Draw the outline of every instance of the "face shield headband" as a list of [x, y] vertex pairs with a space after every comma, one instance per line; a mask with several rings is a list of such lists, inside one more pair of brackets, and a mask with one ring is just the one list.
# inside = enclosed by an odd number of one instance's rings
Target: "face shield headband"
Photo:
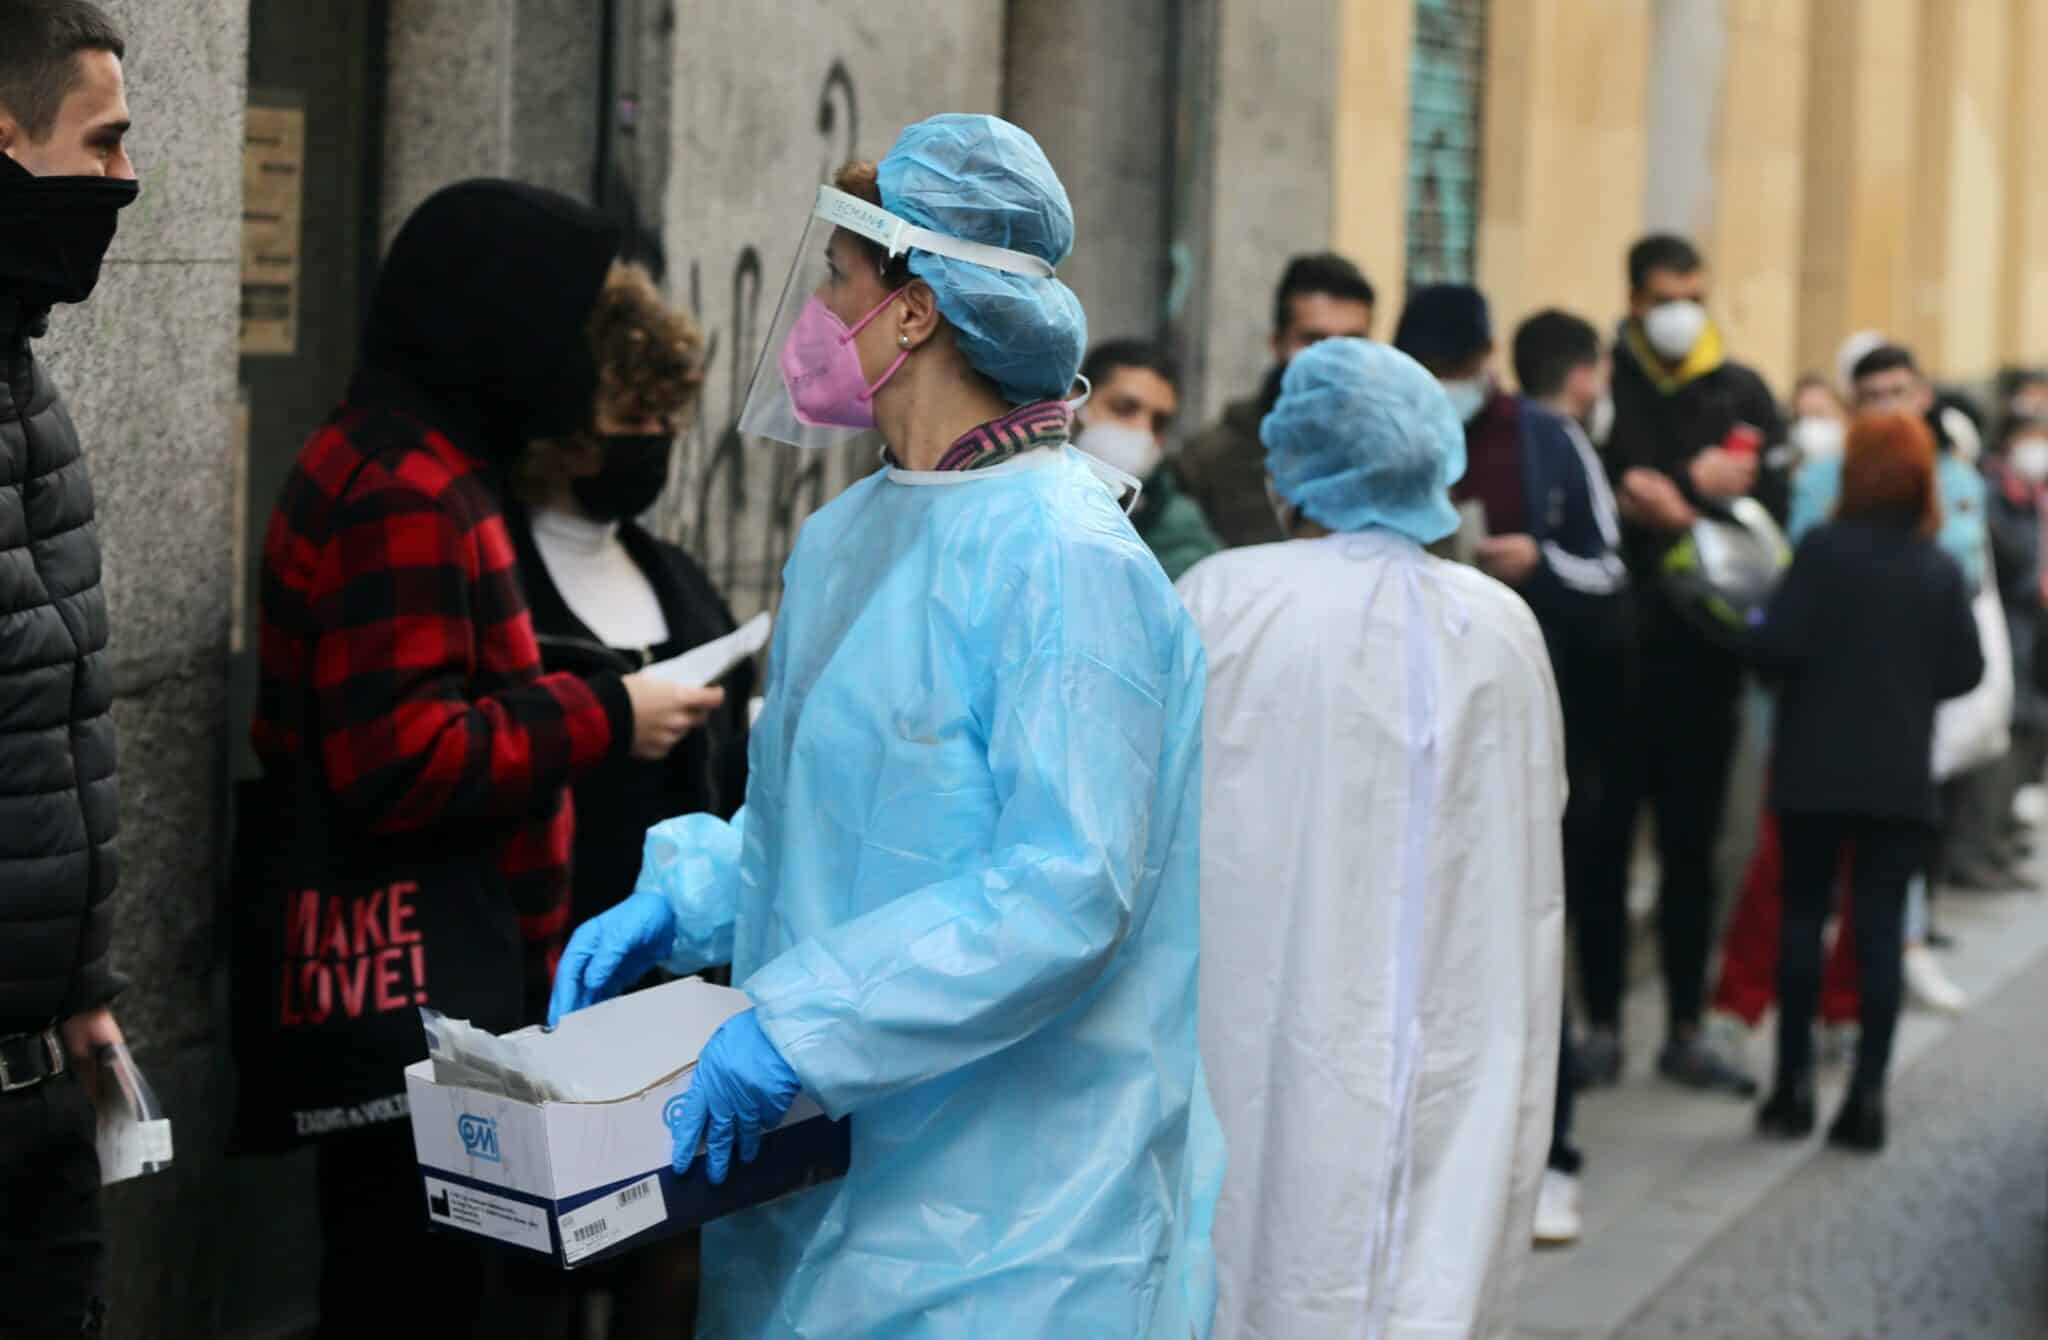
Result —
[[[829, 312], [817, 295], [828, 274], [824, 256], [833, 232], [840, 229], [878, 245], [884, 251], [883, 265], [914, 250], [940, 255], [989, 269], [1034, 278], [1053, 278], [1055, 267], [1036, 255], [951, 237], [914, 224], [887, 209], [830, 186], [820, 187], [766, 343], [757, 362], [739, 422], [741, 433], [814, 450], [840, 445], [872, 427], [870, 400], [901, 364], [904, 356], [871, 386], [865, 380], [853, 340], [889, 304], [887, 300], [850, 327]], [[802, 411], [792, 388], [801, 388]]]

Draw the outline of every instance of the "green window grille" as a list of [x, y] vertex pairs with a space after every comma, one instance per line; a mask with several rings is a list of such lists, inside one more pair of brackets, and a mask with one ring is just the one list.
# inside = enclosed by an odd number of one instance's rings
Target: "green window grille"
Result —
[[1480, 142], [1487, 0], [1416, 0], [1411, 69], [1405, 276], [1408, 286], [1444, 282], [1470, 283], [1474, 279], [1478, 213]]

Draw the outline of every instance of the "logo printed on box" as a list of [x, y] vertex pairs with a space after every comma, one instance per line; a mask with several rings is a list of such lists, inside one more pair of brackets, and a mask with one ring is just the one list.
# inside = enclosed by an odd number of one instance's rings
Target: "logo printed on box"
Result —
[[664, 1106], [662, 1112], [663, 1124], [672, 1131], [679, 1125], [683, 1106], [687, 1091], [671, 1097]]
[[496, 1119], [463, 1113], [458, 1120], [458, 1133], [466, 1153], [472, 1158], [493, 1162], [501, 1162]]

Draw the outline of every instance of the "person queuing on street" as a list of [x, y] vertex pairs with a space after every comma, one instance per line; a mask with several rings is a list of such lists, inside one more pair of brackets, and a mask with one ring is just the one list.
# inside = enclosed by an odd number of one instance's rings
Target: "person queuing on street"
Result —
[[[259, 827], [281, 868], [303, 858], [311, 831], [370, 860], [411, 855], [440, 876], [432, 893], [444, 906], [416, 909], [422, 927], [461, 912], [472, 931], [428, 938], [435, 1002], [455, 1009], [455, 986], [469, 980], [520, 1022], [520, 996], [543, 1000], [569, 912], [570, 784], [608, 761], [663, 758], [720, 703], [720, 694], [620, 672], [545, 675], [503, 517], [500, 480], [531, 439], [568, 434], [589, 423], [600, 382], [589, 322], [617, 246], [612, 224], [564, 196], [511, 182], [476, 179], [437, 191], [401, 227], [376, 281], [358, 368], [339, 407], [305, 444], [284, 487], [265, 540], [261, 605], [261, 680], [251, 739], [283, 816]], [[318, 1147], [322, 1335], [357, 1336], [385, 1328], [400, 1298], [423, 1329], [525, 1334], [516, 1303], [497, 1321], [480, 1321], [475, 1295], [447, 1281], [491, 1278], [496, 1256], [475, 1238], [428, 1232], [409, 1129], [398, 1106], [391, 1121], [327, 1137]], [[269, 1077], [245, 1073], [244, 1086], [260, 1089]]]
[[1224, 546], [1235, 547], [1268, 543], [1285, 538], [1276, 525], [1265, 489], [1265, 459], [1259, 437], [1260, 423], [1277, 398], [1281, 376], [1289, 359], [1324, 338], [1370, 336], [1377, 299], [1374, 287], [1352, 261], [1330, 252], [1296, 256], [1288, 262], [1275, 292], [1269, 348], [1273, 361], [1258, 392], [1227, 406], [1220, 419], [1186, 444], [1176, 464], [1185, 490], [1198, 504]]
[[[2010, 747], [2005, 774], [1993, 808], [2001, 820], [2011, 820], [2019, 793], [2041, 784], [2048, 759], [2048, 696], [2036, 686], [2034, 663], [2043, 615], [2042, 510], [2048, 506], [2048, 412], [2038, 417], [2010, 412], [2000, 427], [1994, 450], [1981, 462], [1987, 485], [1987, 520], [1995, 577], [2006, 617], [2015, 685]], [[2004, 824], [2004, 832], [2015, 839], [2024, 826], [2013, 820]], [[2009, 858], [2016, 867], [2029, 853], [2013, 849]], [[2022, 402], [2023, 389], [2012, 397], [2017, 404]]]
[[[1730, 771], [1740, 732], [1744, 671], [1737, 654], [1708, 640], [1683, 615], [1659, 578], [1663, 558], [1706, 509], [1752, 495], [1776, 517], [1784, 516], [1787, 481], [1772, 449], [1785, 439], [1774, 397], [1756, 373], [1727, 357], [1719, 330], [1707, 313], [1707, 272], [1700, 254], [1682, 238], [1656, 234], [1632, 246], [1627, 261], [1630, 315], [1621, 328], [1613, 376], [1614, 420], [1606, 450], [1624, 521], [1624, 552], [1632, 574], [1634, 647], [1639, 683], [1625, 732], [1633, 755], [1621, 772], [1630, 793], [1615, 804], [1634, 815], [1646, 800], [1653, 813], [1659, 865], [1658, 944], [1667, 1005], [1667, 1035], [1656, 1065], [1661, 1076], [1692, 1089], [1750, 1096], [1757, 1085], [1738, 1065], [1718, 1054], [1701, 1034], [1706, 978], [1716, 916], [1715, 857], [1724, 822]], [[1622, 1071], [1619, 994], [1586, 1002], [1592, 1028], [1580, 1046], [1583, 1071], [1593, 1083], [1612, 1082]], [[1609, 944], [1593, 976], [1604, 982], [1622, 981], [1624, 945]]]
[[[1563, 707], [1571, 790], [1564, 832], [1567, 903], [1582, 938], [1626, 935], [1626, 841], [1628, 816], [1608, 813], [1626, 696], [1626, 568], [1618, 553], [1619, 531], [1611, 490], [1581, 423], [1603, 396], [1607, 371], [1597, 331], [1579, 319], [1557, 311], [1538, 313], [1517, 332], [1513, 356], [1524, 396], [1502, 391], [1492, 370], [1494, 344], [1488, 304], [1477, 288], [1445, 283], [1412, 292], [1399, 319], [1394, 344], [1436, 376], [1463, 422], [1467, 470], [1452, 490], [1452, 501], [1482, 507], [1487, 534], [1477, 545], [1477, 566], [1524, 596], [1542, 627]], [[1543, 1245], [1566, 1245], [1579, 1237], [1579, 1154], [1571, 1139], [1577, 1065], [1567, 1019], [1561, 1045], [1552, 1149], [1537, 1208], [1536, 1239]], [[1580, 961], [1603, 965], [1610, 957], [1595, 950]]]
[[1787, 433], [1788, 443], [1798, 454], [1791, 464], [1795, 482], [1804, 466], [1824, 461], [1839, 461], [1846, 441], [1849, 418], [1847, 404], [1825, 378], [1810, 372], [1802, 376], [1795, 385], [1789, 404], [1790, 422]]
[[[585, 676], [630, 673], [732, 632], [735, 620], [699, 565], [679, 547], [652, 534], [635, 520], [653, 506], [668, 481], [675, 439], [694, 410], [703, 374], [703, 338], [688, 314], [664, 302], [648, 273], [638, 264], [614, 263], [588, 323], [600, 374], [592, 417], [573, 432], [531, 444], [515, 471], [519, 499], [505, 514], [545, 671]], [[721, 680], [726, 701], [661, 759], [613, 756], [575, 781], [570, 926], [579, 925], [623, 901], [634, 889], [645, 832], [664, 819], [700, 811], [728, 819], [745, 799], [747, 712], [755, 675], [749, 663]], [[693, 1232], [564, 1277], [566, 1295], [605, 1294], [611, 1299], [609, 1334], [622, 1339], [673, 1335], [691, 1319], [698, 1273], [698, 1236]]]
[[[1859, 412], [1908, 412], [1924, 419], [1937, 446], [1936, 478], [1940, 515], [1937, 541], [1963, 572], [1966, 587], [1973, 595], [1992, 579], [1985, 479], [1974, 462], [1974, 429], [1960, 411], [1941, 402], [1910, 350], [1878, 337], [1876, 343], [1858, 342], [1863, 350], [1850, 370], [1851, 396]], [[1931, 1008], [1955, 1014], [1968, 1006], [1968, 996], [1950, 979], [1932, 948], [1935, 935], [1930, 923], [1930, 891], [1934, 880], [1993, 887], [2017, 887], [2021, 877], [1995, 862], [2000, 838], [1996, 811], [2006, 749], [1995, 744], [1988, 750], [1996, 756], [1957, 773], [1947, 755], [1959, 745], [1934, 750], [1943, 803], [1943, 817], [1929, 870], [1916, 875], [1910, 887], [1906, 914], [1905, 982], [1914, 997]], [[1842, 487], [1842, 462], [1819, 461], [1797, 475], [1788, 530], [1795, 544], [1833, 513]], [[2001, 717], [1975, 723], [1971, 732], [2005, 733], [2008, 721]]]
[[[1562, 707], [1570, 792], [1562, 830], [1567, 908], [1578, 938], [1625, 935], [1626, 880], [1630, 854], [1622, 844], [1634, 817], [1618, 811], [1615, 770], [1624, 748], [1622, 732], [1629, 692], [1627, 574], [1619, 553], [1619, 521], [1604, 468], [1583, 428], [1606, 392], [1610, 365], [1594, 325], [1568, 312], [1547, 309], [1527, 319], [1516, 330], [1510, 350], [1522, 397], [1524, 450], [1540, 481], [1529, 495], [1540, 502], [1529, 512], [1551, 582], [1537, 575], [1520, 587], [1543, 628]], [[1559, 1072], [1555, 1132], [1534, 1228], [1538, 1245], [1567, 1245], [1579, 1238], [1581, 1153], [1572, 1142], [1573, 1101], [1578, 1085], [1578, 1066], [1567, 1015]], [[1595, 916], [1603, 919], [1598, 930], [1586, 925]]]
[[821, 191], [740, 425], [754, 435], [821, 449], [879, 429], [887, 464], [808, 519], [788, 563], [744, 809], [730, 822], [695, 814], [655, 828], [635, 895], [575, 933], [556, 981], [554, 1019], [623, 988], [656, 963], [680, 974], [726, 959], [753, 1005], [720, 1028], [699, 1057], [675, 1127], [676, 1163], [721, 1181], [803, 1093], [852, 1123], [848, 1176], [707, 1225], [702, 1318], [707, 1333], [933, 1337], [1086, 1333], [1174, 1340], [1208, 1336], [1215, 1292], [1207, 1235], [1222, 1155], [1196, 1049], [1202, 656], [1194, 625], [1091, 459], [1069, 448], [1068, 394], [1085, 350], [1085, 315], [1053, 270], [1072, 250], [1076, 225], [1064, 188], [1029, 134], [989, 115], [941, 115], [907, 127], [880, 164], [849, 164]]
[[[736, 621], [700, 566], [677, 545], [656, 537], [638, 522], [667, 486], [675, 439], [692, 414], [702, 379], [703, 339], [689, 315], [665, 302], [643, 267], [614, 264], [589, 322], [601, 377], [593, 417], [566, 436], [532, 443], [516, 468], [517, 499], [506, 512], [545, 672], [570, 671], [586, 677], [630, 673], [732, 632]], [[662, 819], [702, 811], [729, 818], [744, 800], [746, 768], [746, 714], [754, 677], [749, 664], [722, 680], [726, 700], [662, 759], [615, 758], [580, 776], [572, 790], [576, 816], [570, 925], [578, 925], [616, 905], [633, 891], [645, 832]]]
[[1472, 1336], [1505, 1330], [1549, 1146], [1562, 998], [1564, 735], [1542, 632], [1525, 602], [1494, 580], [1425, 551], [1459, 526], [1449, 493], [1465, 467], [1464, 432], [1449, 397], [1422, 366], [1388, 346], [1346, 337], [1322, 342], [1292, 359], [1262, 433], [1288, 543], [1225, 552], [1194, 567], [1179, 585], [1210, 656], [1202, 812], [1201, 1043], [1230, 1155], [1215, 1222], [1220, 1334], [1233, 1337]]
[[1178, 373], [1173, 363], [1155, 346], [1137, 340], [1112, 340], [1097, 345], [1083, 362], [1081, 374], [1093, 391], [1079, 412], [1075, 447], [1138, 479], [1142, 492], [1129, 517], [1139, 536], [1154, 553], [1171, 581], [1221, 546], [1198, 505], [1185, 492], [1165, 448], [1165, 436], [1178, 411]]
[[101, 1051], [123, 1040], [111, 1006], [127, 982], [112, 964], [113, 897], [117, 881], [117, 782], [108, 623], [92, 487], [74, 423], [31, 343], [45, 334], [53, 306], [84, 303], [95, 287], [119, 214], [139, 193], [124, 137], [131, 123], [124, 88], [122, 34], [97, 6], [78, 0], [0, 0], [0, 304], [0, 514], [8, 517], [0, 547], [0, 770], [8, 779], [0, 810], [0, 1208], [0, 1335], [98, 1335], [107, 1309], [107, 1257], [93, 1099]]
[[1878, 1151], [1886, 1141], [1884, 1087], [1901, 996], [1902, 926], [1907, 885], [1926, 860], [1939, 807], [1930, 764], [1936, 707], [1974, 687], [1985, 670], [1966, 581], [1957, 563], [1933, 542], [1942, 522], [1934, 440], [1922, 413], [1893, 410], [1861, 416], [1851, 428], [1834, 518], [1807, 535], [1754, 636], [1749, 654], [1777, 688], [1771, 800], [1780, 820], [1784, 863], [1776, 1083], [1758, 1118], [1760, 1132], [1801, 1139], [1815, 1126], [1812, 1023], [1820, 973], [1822, 933], [1844, 848], [1855, 847], [1849, 880], [1860, 999], [1860, 1032], [1851, 1086], [1829, 1141], [1855, 1151]]
[[[1754, 1030], [1777, 1000], [1782, 912], [1782, 854], [1777, 818], [1765, 789], [1755, 842], [1745, 869], [1735, 905], [1724, 928], [1718, 972], [1711, 999], [1713, 1012], [1745, 1031]], [[1790, 403], [1789, 444], [1797, 451], [1792, 487], [1795, 499], [1809, 470], [1838, 471], [1850, 421], [1846, 406], [1826, 377], [1807, 373], [1796, 383]], [[1852, 935], [1835, 935], [1819, 997], [1819, 1016], [1825, 1035], [1824, 1060], [1844, 1052], [1837, 1042], [1853, 1035], [1858, 1009]]]

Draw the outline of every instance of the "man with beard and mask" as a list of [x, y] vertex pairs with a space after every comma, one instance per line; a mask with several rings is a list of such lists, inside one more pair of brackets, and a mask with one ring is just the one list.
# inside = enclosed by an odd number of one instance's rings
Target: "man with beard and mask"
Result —
[[1175, 465], [1166, 456], [1163, 438], [1178, 411], [1178, 371], [1162, 350], [1141, 340], [1104, 341], [1090, 352], [1080, 371], [1092, 393], [1078, 413], [1079, 429], [1074, 446], [1140, 481], [1142, 493], [1129, 515], [1134, 528], [1172, 581], [1222, 546], [1197, 505], [1182, 489]]
[[1274, 361], [1256, 395], [1228, 404], [1220, 420], [1189, 441], [1176, 462], [1180, 480], [1226, 548], [1269, 543], [1284, 539], [1266, 489], [1265, 457], [1259, 434], [1261, 421], [1277, 400], [1286, 363], [1296, 354], [1327, 337], [1369, 337], [1376, 303], [1375, 288], [1352, 261], [1330, 252], [1293, 257], [1286, 268], [1275, 293], [1271, 351]]
[[[567, 924], [572, 782], [613, 761], [663, 759], [724, 700], [720, 691], [684, 688], [642, 673], [545, 674], [500, 502], [504, 474], [532, 441], [588, 426], [601, 384], [589, 326], [618, 246], [614, 225], [566, 196], [509, 181], [473, 180], [439, 190], [413, 213], [394, 240], [375, 287], [358, 369], [340, 405], [303, 446], [266, 535], [261, 594], [261, 677], [252, 737], [270, 795], [311, 798], [307, 820], [349, 847], [429, 851], [464, 878], [447, 892], [478, 903], [477, 924], [515, 932], [523, 952], [525, 993], [537, 1017]], [[322, 1335], [362, 1335], [388, 1326], [402, 1300], [421, 1330], [523, 1334], [539, 1310], [496, 1303], [495, 1259], [472, 1239], [428, 1232], [409, 1127], [401, 1119], [329, 1136], [318, 1145]], [[437, 984], [470, 973], [462, 954], [496, 966], [495, 945], [432, 944]], [[304, 836], [294, 824], [272, 824], [268, 859], [285, 868]]]
[[55, 305], [81, 303], [92, 292], [120, 210], [136, 198], [135, 172], [122, 142], [129, 125], [123, 78], [124, 39], [98, 7], [75, 0], [0, 0], [0, 371], [0, 552], [0, 774], [8, 780], [0, 799], [0, 1220], [0, 1334], [99, 1334], [105, 1303], [105, 1255], [92, 1098], [99, 1050], [122, 1039], [109, 1005], [125, 984], [109, 962], [115, 882], [116, 783], [107, 620], [91, 486], [72, 419], [31, 349]]
[[[1743, 668], [1735, 653], [1708, 640], [1682, 613], [1658, 578], [1663, 558], [1705, 510], [1751, 495], [1781, 520], [1786, 507], [1782, 419], [1773, 397], [1758, 374], [1725, 356], [1720, 332], [1706, 313], [1707, 277], [1702, 257], [1684, 238], [1657, 234], [1634, 245], [1627, 260], [1630, 314], [1620, 330], [1613, 380], [1614, 420], [1606, 450], [1624, 521], [1624, 553], [1632, 574], [1638, 691], [1625, 737], [1635, 746], [1625, 774], [1631, 816], [1647, 801], [1654, 813], [1660, 872], [1658, 941], [1667, 1002], [1667, 1036], [1657, 1062], [1660, 1075], [1685, 1087], [1748, 1097], [1756, 1082], [1701, 1037], [1706, 971], [1716, 922], [1715, 855], [1723, 827], [1730, 771], [1741, 728]], [[1619, 989], [1612, 998], [1587, 1002], [1593, 1028], [1581, 1049], [1583, 1070], [1593, 1082], [1612, 1082], [1622, 1070]], [[1622, 958], [1597, 969], [1605, 980], [1622, 981]], [[1626, 955], [1626, 943], [1614, 943], [1609, 955]]]

